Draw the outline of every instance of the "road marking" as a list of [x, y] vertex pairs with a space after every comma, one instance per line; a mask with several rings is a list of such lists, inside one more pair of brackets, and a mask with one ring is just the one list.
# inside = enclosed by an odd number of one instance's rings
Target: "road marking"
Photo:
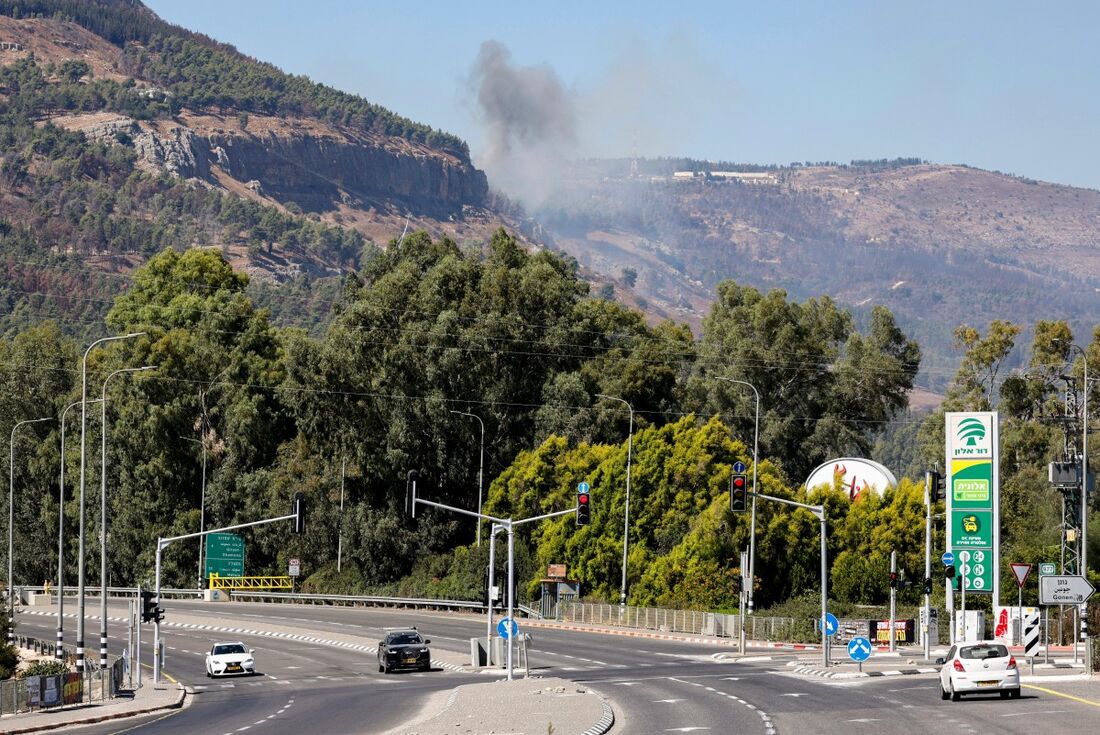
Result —
[[881, 721], [880, 719], [874, 718], [861, 718], [857, 719], [851, 719], [847, 722], [867, 723]]
[[1014, 713], [1002, 714], [1001, 717], [1010, 717], [1034, 715], [1040, 715], [1062, 713], [1070, 712], [1070, 710], [1048, 710], [1046, 711], [1033, 711]]
[[661, 700], [654, 700], [653, 703], [677, 703], [683, 701], [683, 699], [665, 699]]
[[689, 732], [710, 730], [711, 728], [707, 727], [693, 726], [687, 726], [689, 727], [674, 728], [665, 730], [665, 732]]
[[1083, 698], [1030, 684], [1024, 684], [1021, 686], [1031, 689], [1079, 702], [1085, 704], [1097, 707], [1100, 707], [1100, 702]]
[[795, 698], [803, 696], [808, 696], [808, 694], [804, 693], [785, 693], [780, 695], [780, 696], [791, 697], [795, 697]]

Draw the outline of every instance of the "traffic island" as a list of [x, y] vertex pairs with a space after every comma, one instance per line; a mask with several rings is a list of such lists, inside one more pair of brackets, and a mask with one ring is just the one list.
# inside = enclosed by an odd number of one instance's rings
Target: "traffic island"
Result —
[[99, 702], [76, 705], [62, 709], [47, 710], [32, 713], [4, 716], [0, 721], [0, 732], [9, 735], [55, 730], [123, 718], [166, 712], [183, 707], [187, 701], [184, 689], [176, 684], [169, 688], [155, 688], [149, 684], [133, 692], [132, 696], [124, 696]]
[[430, 697], [415, 720], [388, 731], [383, 735], [487, 735], [491, 733], [508, 733], [512, 735], [545, 735], [549, 732], [560, 734], [602, 735], [610, 730], [615, 720], [613, 708], [607, 698], [588, 687], [557, 678], [537, 678], [466, 685]]

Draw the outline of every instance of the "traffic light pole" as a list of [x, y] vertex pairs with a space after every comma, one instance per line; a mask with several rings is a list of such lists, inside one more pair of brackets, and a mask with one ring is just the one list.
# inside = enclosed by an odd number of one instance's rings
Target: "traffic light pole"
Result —
[[889, 624], [890, 628], [889, 637], [889, 652], [896, 652], [896, 640], [895, 629], [896, 609], [897, 575], [897, 558], [896, 551], [891, 551], [890, 562], [890, 603]]
[[[159, 607], [160, 602], [162, 554], [164, 549], [172, 542], [203, 537], [213, 534], [289, 520], [295, 520], [299, 517], [296, 512], [283, 516], [226, 527], [172, 537], [164, 538], [158, 538], [155, 557], [155, 586], [154, 599], [155, 605]], [[159, 685], [161, 681], [161, 673], [163, 665], [163, 656], [159, 614], [154, 620], [154, 652], [153, 677], [154, 685]]]
[[922, 637], [924, 645], [924, 655], [926, 661], [930, 658], [930, 641], [929, 637], [931, 629], [931, 591], [930, 587], [931, 573], [931, 528], [932, 486], [933, 478], [931, 473], [926, 473], [925, 492], [924, 498], [926, 507], [925, 530], [924, 618], [924, 625], [922, 631]]
[[827, 554], [826, 531], [827, 524], [824, 504], [816, 506], [764, 494], [753, 492], [754, 502], [757, 497], [791, 506], [810, 510], [820, 521], [821, 592], [821, 606], [820, 623], [823, 666], [827, 668], [829, 664], [829, 637], [827, 631], [827, 596], [828, 592], [827, 577]]
[[[520, 525], [564, 515], [576, 513], [576, 509], [558, 511], [518, 520], [499, 518], [485, 514], [418, 498], [416, 494], [416, 482], [412, 479], [411, 484], [412, 493], [411, 500], [411, 514], [414, 519], [417, 504], [433, 507], [489, 521], [504, 529], [508, 536], [508, 565], [507, 618], [511, 623], [514, 619], [514, 527]], [[513, 636], [509, 635], [507, 657], [507, 681], [513, 681]]]

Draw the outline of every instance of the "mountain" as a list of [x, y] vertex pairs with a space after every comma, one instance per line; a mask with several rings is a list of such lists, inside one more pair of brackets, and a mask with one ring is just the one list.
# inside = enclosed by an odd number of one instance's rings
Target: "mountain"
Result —
[[296, 280], [307, 291], [319, 288], [331, 294], [337, 287], [316, 282], [356, 268], [364, 255], [409, 228], [481, 245], [497, 227], [516, 224], [495, 205], [484, 174], [473, 165], [466, 142], [363, 100], [247, 57], [229, 46], [162, 21], [136, 0], [0, 0], [0, 259], [7, 276], [0, 307], [9, 328], [46, 315], [77, 331], [96, 320], [133, 267], [165, 247], [217, 247], [240, 269], [252, 274], [257, 287]]
[[827, 293], [862, 316], [878, 303], [891, 308], [905, 331], [923, 344], [925, 383], [938, 389], [952, 376], [958, 358], [952, 347], [952, 332], [962, 322], [983, 328], [993, 318], [1009, 319], [1029, 326], [1037, 319], [1068, 319], [1079, 337], [1086, 337], [1100, 320], [1100, 192], [1037, 181], [958, 165], [934, 165], [915, 159], [814, 165], [756, 166], [677, 159], [584, 161], [572, 168], [558, 193], [536, 213], [555, 243], [592, 270], [631, 284], [649, 311], [698, 326], [707, 311], [716, 283], [729, 277], [762, 288], [781, 288], [800, 298]]

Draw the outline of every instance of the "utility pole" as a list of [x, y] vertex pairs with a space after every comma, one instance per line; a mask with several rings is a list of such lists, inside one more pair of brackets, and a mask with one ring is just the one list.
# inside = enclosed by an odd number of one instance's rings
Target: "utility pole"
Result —
[[889, 649], [891, 653], [896, 651], [895, 623], [896, 613], [897, 571], [897, 558], [896, 551], [891, 550], [890, 563], [891, 587], [890, 591], [889, 634]]
[[14, 630], [15, 626], [14, 613], [13, 539], [14, 517], [14, 444], [16, 430], [22, 425], [54, 420], [52, 416], [35, 419], [19, 421], [12, 427], [10, 439], [9, 480], [8, 564], [8, 578], [7, 582], [8, 592], [9, 617], [8, 644], [12, 645], [14, 641]]
[[[450, 413], [462, 415], [478, 420], [481, 432], [479, 459], [478, 486], [478, 510], [480, 513], [482, 506], [482, 499], [484, 456], [484, 438], [485, 434], [484, 423], [480, 417], [475, 414], [456, 410], [452, 410]], [[482, 521], [479, 519], [477, 523], [476, 538], [476, 545], [480, 548], [481, 538], [481, 529]]]
[[491, 525], [489, 544], [489, 558], [487, 582], [487, 615], [486, 658], [488, 662], [492, 664], [492, 636], [493, 612], [495, 597], [492, 592], [495, 584], [495, 539], [497, 534], [505, 529], [502, 525], [495, 523]]
[[756, 512], [756, 501], [759, 452], [760, 393], [754, 385], [746, 381], [717, 376], [718, 380], [737, 384], [751, 388], [755, 396], [755, 410], [753, 456], [753, 493], [750, 518], [750, 539], [748, 569], [749, 583], [747, 598], [748, 613], [752, 615], [754, 608], [754, 579]]
[[927, 580], [931, 580], [931, 526], [932, 506], [937, 489], [936, 473], [926, 471], [925, 482], [925, 492], [924, 497], [926, 509], [925, 526], [925, 541], [924, 626], [922, 633], [925, 660], [929, 660], [930, 654], [931, 608], [930, 584]]
[[344, 518], [345, 477], [346, 475], [346, 457], [342, 457], [341, 466], [340, 491], [339, 513], [338, 536], [338, 547], [337, 570], [338, 574], [341, 574], [342, 564], [342, 530]]
[[[207, 466], [207, 455], [205, 431], [203, 431], [201, 440], [181, 436], [180, 439], [201, 445], [202, 468], [200, 498], [200, 532], [204, 530], [205, 522], [205, 497]], [[200, 538], [199, 542], [198, 563], [198, 590], [205, 589], [204, 551], [205, 547], [205, 538]]]

